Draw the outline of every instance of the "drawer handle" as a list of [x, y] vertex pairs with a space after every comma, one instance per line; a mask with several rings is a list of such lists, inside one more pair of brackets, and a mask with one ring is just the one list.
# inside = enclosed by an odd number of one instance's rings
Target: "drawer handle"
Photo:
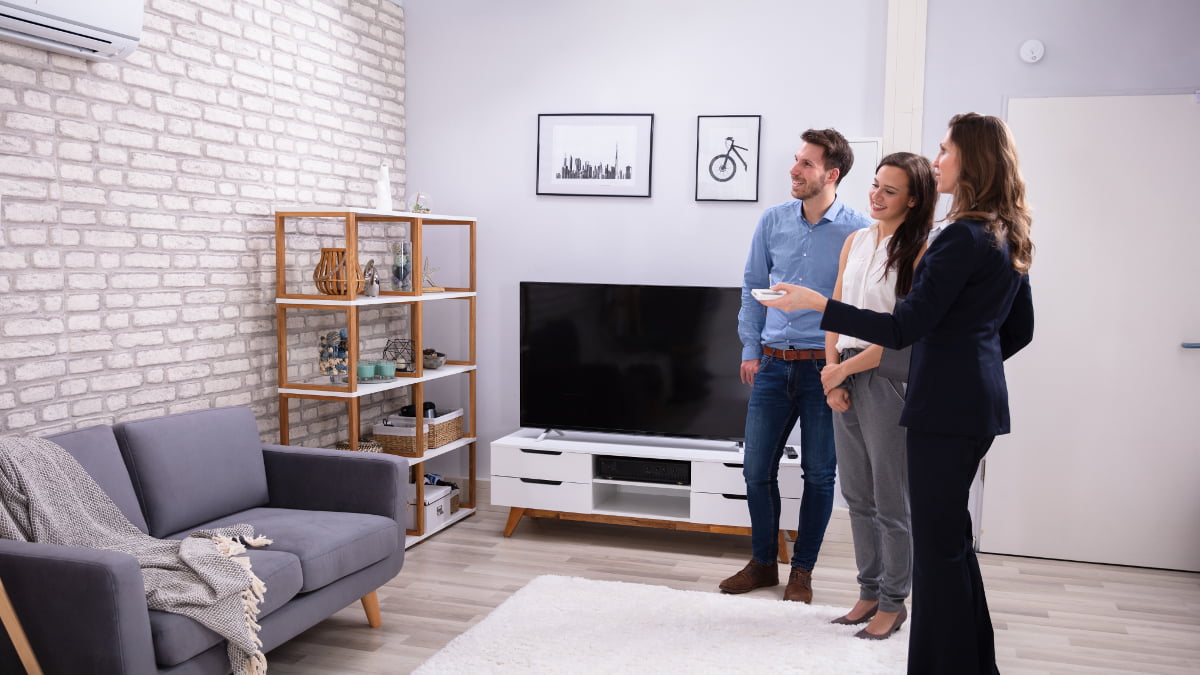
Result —
[[541, 479], [524, 478], [520, 478], [521, 482], [527, 483], [547, 485], [561, 485], [564, 481], [557, 481]]
[[747, 495], [727, 494], [722, 494], [722, 497], [726, 499], [736, 500], [740, 500], [744, 501], [748, 499]]
[[724, 463], [722, 464], [726, 467], [733, 468], [744, 468], [744, 464], [738, 463]]
[[553, 455], [563, 455], [562, 451], [545, 450], [541, 450], [529, 449], [522, 448], [520, 452], [532, 454]]

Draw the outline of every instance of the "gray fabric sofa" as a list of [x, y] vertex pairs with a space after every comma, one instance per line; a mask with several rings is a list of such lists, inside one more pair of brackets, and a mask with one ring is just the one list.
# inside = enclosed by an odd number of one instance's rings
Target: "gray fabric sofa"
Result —
[[[250, 409], [237, 407], [205, 410], [60, 433], [46, 438], [68, 449], [136, 526], [158, 538], [181, 538], [198, 529], [248, 523], [275, 543], [248, 552], [252, 567], [267, 587], [259, 618], [264, 652], [271, 650], [360, 598], [372, 626], [380, 622], [375, 590], [398, 573], [403, 563], [408, 460], [391, 455], [262, 444]], [[132, 556], [108, 551], [0, 540], [0, 576], [40, 665], [46, 674], [221, 674], [230, 671], [223, 639], [188, 617], [147, 609], [140, 568]], [[13, 644], [0, 631], [0, 673], [22, 673]]]

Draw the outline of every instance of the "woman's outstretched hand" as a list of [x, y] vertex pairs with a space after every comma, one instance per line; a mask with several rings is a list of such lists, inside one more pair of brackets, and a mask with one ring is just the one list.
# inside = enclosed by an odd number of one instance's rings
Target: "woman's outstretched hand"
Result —
[[828, 298], [813, 290], [802, 286], [785, 283], [778, 283], [771, 287], [771, 290], [785, 291], [785, 295], [773, 299], [759, 300], [761, 304], [790, 312], [807, 309], [824, 312]]

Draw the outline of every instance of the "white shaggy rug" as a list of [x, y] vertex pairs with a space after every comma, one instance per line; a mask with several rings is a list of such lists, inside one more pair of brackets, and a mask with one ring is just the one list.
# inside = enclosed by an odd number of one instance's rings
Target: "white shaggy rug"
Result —
[[733, 673], [895, 674], [905, 672], [908, 626], [884, 642], [855, 639], [857, 628], [828, 623], [845, 609], [808, 605], [767, 598], [725, 595], [717, 592], [682, 591], [658, 586], [558, 576], [539, 576], [511, 596], [481, 621], [422, 664], [413, 675], [511, 673]]

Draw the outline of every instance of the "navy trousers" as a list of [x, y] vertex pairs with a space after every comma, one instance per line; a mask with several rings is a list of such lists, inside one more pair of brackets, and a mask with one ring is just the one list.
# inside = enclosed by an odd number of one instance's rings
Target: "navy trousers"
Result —
[[931, 433], [908, 430], [907, 435], [908, 461], [913, 549], [912, 612], [908, 667], [908, 675], [996, 675], [998, 671], [995, 661], [994, 635], [979, 567], [973, 545], [968, 500], [970, 486], [981, 461], [993, 442], [995, 436], [966, 436]]

